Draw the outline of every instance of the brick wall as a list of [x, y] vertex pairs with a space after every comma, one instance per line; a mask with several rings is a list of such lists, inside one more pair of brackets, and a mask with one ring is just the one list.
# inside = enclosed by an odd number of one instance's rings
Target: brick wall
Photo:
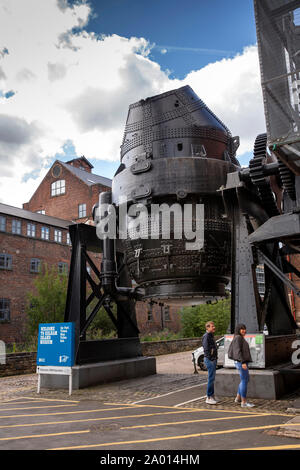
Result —
[[7, 232], [0, 232], [0, 247], [1, 253], [12, 255], [12, 266], [10, 270], [4, 269], [0, 269], [0, 298], [5, 298], [10, 300], [10, 321], [7, 323], [0, 323], [0, 339], [7, 343], [16, 342], [23, 342], [25, 338], [25, 308], [27, 300], [27, 293], [33, 289], [34, 284], [37, 274], [30, 272], [30, 262], [32, 258], [40, 259], [42, 263], [47, 263], [48, 266], [54, 266], [58, 267], [58, 262], [65, 262], [69, 267], [71, 248], [66, 243], [66, 236], [67, 230], [62, 229], [63, 243], [57, 243], [53, 241], [54, 227], [49, 227], [50, 231], [50, 241], [40, 239], [40, 232], [43, 225], [35, 222], [36, 228], [36, 238], [31, 238], [26, 235], [27, 220], [22, 220], [22, 234], [20, 235], [10, 233], [12, 217], [6, 216], [7, 220]]

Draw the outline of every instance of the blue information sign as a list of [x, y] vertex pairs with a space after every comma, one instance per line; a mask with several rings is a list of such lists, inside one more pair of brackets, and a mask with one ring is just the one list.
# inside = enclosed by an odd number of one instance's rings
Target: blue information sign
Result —
[[75, 336], [74, 323], [69, 322], [67, 323], [48, 323], [39, 325], [38, 347], [37, 356], [37, 366], [59, 366], [72, 367], [74, 363], [74, 342]]

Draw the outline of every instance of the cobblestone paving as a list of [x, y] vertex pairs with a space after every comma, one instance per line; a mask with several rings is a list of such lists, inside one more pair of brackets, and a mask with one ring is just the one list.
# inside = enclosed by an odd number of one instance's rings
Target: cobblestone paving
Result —
[[[130, 403], [140, 400], [150, 398], [179, 389], [199, 384], [207, 379], [205, 376], [201, 378], [198, 376], [182, 374], [156, 374], [156, 375], [129, 380], [125, 380], [114, 383], [100, 385], [78, 390], [74, 390], [70, 399], [78, 399]], [[6, 400], [23, 395], [37, 397], [37, 379], [36, 375], [27, 375], [25, 376], [18, 376], [0, 379], [0, 400]], [[68, 398], [67, 390], [53, 390], [41, 388], [41, 397], [46, 396], [50, 398]]]
[[[249, 402], [256, 404], [254, 408], [247, 409], [247, 412], [251, 412], [255, 413], [258, 412], [279, 413], [277, 412], [288, 413], [288, 408], [292, 408], [293, 400], [292, 396], [288, 396], [283, 399], [277, 400], [249, 399]], [[236, 411], [240, 409], [240, 405], [234, 403], [234, 397], [216, 397], [219, 401], [218, 405], [216, 405], [213, 407], [217, 409], [232, 410]], [[203, 400], [198, 400], [186, 405], [182, 405], [185, 407], [192, 408], [205, 408], [212, 409], [212, 405], [207, 405], [204, 398]], [[295, 410], [290, 412], [291, 416], [295, 414]], [[298, 397], [300, 394], [299, 390]], [[298, 412], [300, 413], [300, 408]]]
[[[201, 371], [197, 374], [193, 374], [194, 370], [191, 360], [191, 352], [183, 352], [156, 357], [157, 371], [156, 375], [111, 383], [73, 391], [71, 398], [66, 390], [52, 390], [41, 388], [40, 398], [80, 400], [95, 400], [100, 402], [133, 403], [137, 401], [156, 397], [167, 393], [199, 384], [207, 381], [207, 373]], [[32, 374], [0, 378], [0, 401], [6, 401], [23, 396], [37, 397], [37, 374]], [[296, 392], [288, 395], [279, 400], [272, 400], [254, 399], [248, 400], [255, 404], [254, 408], [246, 411], [257, 412], [282, 412], [286, 413], [288, 408], [292, 408], [296, 399], [300, 399], [300, 389]], [[219, 397], [219, 404], [215, 405], [218, 409], [239, 410], [240, 406], [234, 403], [233, 397]], [[207, 405], [204, 399], [199, 399], [181, 406], [188, 408], [211, 408], [211, 405]], [[203, 387], [199, 392], [199, 397], [205, 394]], [[298, 414], [300, 409], [298, 405]]]
[[[176, 374], [159, 374], [137, 379], [119, 381], [119, 382], [90, 387], [86, 389], [74, 390], [71, 397], [68, 396], [67, 390], [57, 390], [41, 389], [41, 398], [48, 398], [77, 400], [95, 400], [100, 402], [123, 403], [133, 403], [137, 401], [158, 396], [170, 392], [187, 387], [196, 385], [206, 381], [206, 374], [204, 373], [198, 375]], [[0, 379], [0, 401], [6, 401], [23, 396], [33, 397], [37, 397], [37, 377], [34, 373], [33, 375], [28, 375], [9, 377]], [[298, 391], [278, 400], [251, 399], [250, 401], [255, 404], [255, 408], [246, 411], [255, 413], [256, 411], [272, 413], [281, 412], [286, 413], [288, 408], [293, 407], [293, 401], [300, 397], [300, 388]], [[235, 404], [232, 397], [219, 397], [219, 404], [214, 406], [217, 408], [236, 411], [240, 409], [239, 405]], [[199, 399], [182, 406], [188, 408], [213, 408], [205, 403], [205, 399]], [[203, 391], [198, 393], [203, 395]]]

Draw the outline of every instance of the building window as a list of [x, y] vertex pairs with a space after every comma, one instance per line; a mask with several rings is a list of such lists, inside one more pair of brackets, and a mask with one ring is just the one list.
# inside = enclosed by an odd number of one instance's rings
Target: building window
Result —
[[6, 229], [6, 217], [2, 216], [0, 216], [0, 231], [4, 231], [5, 233]]
[[30, 272], [33, 273], [39, 273], [41, 269], [41, 263], [40, 259], [34, 258], [32, 258], [30, 264]]
[[48, 227], [44, 227], [44, 225], [41, 229], [41, 238], [45, 240], [49, 240], [49, 234], [50, 232]]
[[265, 279], [264, 268], [262, 265], [258, 265], [256, 269], [256, 277], [257, 281], [258, 291], [260, 295], [264, 295], [265, 291]]
[[17, 234], [21, 234], [21, 221], [19, 220], [13, 219], [12, 222], [12, 233]]
[[57, 180], [51, 184], [51, 196], [55, 196], [63, 194], [65, 194], [65, 180]]
[[55, 229], [54, 232], [54, 241], [60, 243], [62, 242], [62, 231], [57, 229]]
[[27, 236], [31, 237], [35, 237], [36, 229], [36, 228], [35, 224], [29, 223], [27, 223]]
[[147, 306], [147, 320], [148, 322], [153, 321], [153, 303], [150, 302]]
[[0, 269], [4, 269], [11, 270], [12, 268], [12, 256], [8, 254], [0, 254]]
[[69, 232], [67, 232], [66, 237], [67, 241], [66, 241], [68, 245], [71, 245], [71, 241]]
[[79, 204], [78, 209], [78, 214], [79, 218], [87, 217], [86, 216], [86, 204]]
[[67, 274], [68, 270], [68, 266], [67, 263], [63, 262], [59, 262], [58, 265], [58, 273], [61, 274]]
[[164, 321], [170, 321], [170, 307], [167, 305], [166, 304], [163, 308], [163, 311]]
[[10, 321], [10, 300], [5, 298], [0, 298], [0, 322], [5, 322]]
[[37, 213], [45, 215], [45, 210], [39, 210], [35, 212], [37, 212]]

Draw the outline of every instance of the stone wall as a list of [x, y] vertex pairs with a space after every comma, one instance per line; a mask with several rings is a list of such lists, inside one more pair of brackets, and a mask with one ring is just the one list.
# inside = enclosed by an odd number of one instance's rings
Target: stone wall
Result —
[[14, 353], [6, 355], [6, 364], [0, 364], [0, 377], [18, 375], [32, 373], [36, 372], [36, 352], [26, 352], [22, 353]]
[[[142, 351], [144, 356], [155, 356], [194, 350], [201, 345], [201, 338], [189, 338], [185, 339], [150, 342], [142, 342]], [[0, 364], [0, 377], [35, 373], [36, 369], [36, 352], [25, 352], [23, 353], [12, 353], [6, 355], [6, 364]]]

